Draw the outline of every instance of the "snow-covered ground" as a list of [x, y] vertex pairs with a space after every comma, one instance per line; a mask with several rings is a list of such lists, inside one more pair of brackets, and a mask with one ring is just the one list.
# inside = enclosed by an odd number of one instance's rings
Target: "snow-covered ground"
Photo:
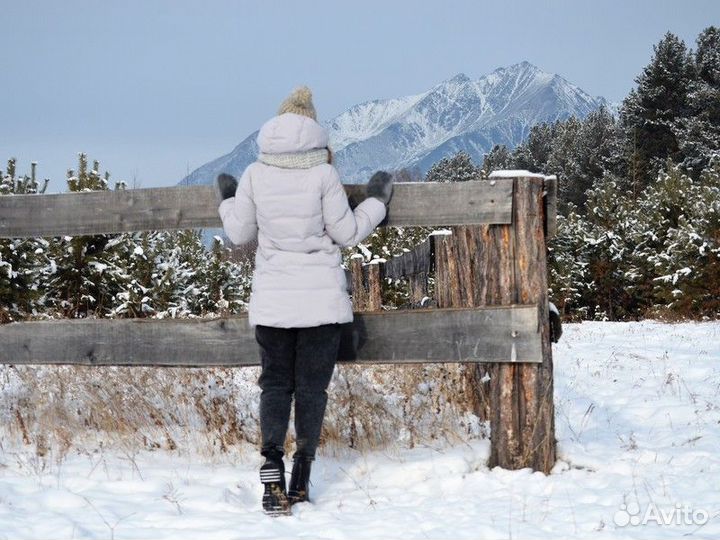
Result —
[[562, 341], [554, 346], [556, 419], [560, 458], [551, 476], [524, 470], [487, 469], [488, 440], [476, 440], [456, 446], [393, 448], [380, 451], [326, 450], [314, 464], [312, 502], [297, 505], [291, 517], [270, 518], [262, 515], [257, 470], [262, 461], [249, 446], [217, 458], [162, 452], [73, 454], [43, 471], [31, 455], [4, 449], [0, 456], [0, 539], [62, 539], [79, 538], [118, 539], [347, 538], [681, 538], [720, 538], [720, 323], [587, 323], [565, 326]]

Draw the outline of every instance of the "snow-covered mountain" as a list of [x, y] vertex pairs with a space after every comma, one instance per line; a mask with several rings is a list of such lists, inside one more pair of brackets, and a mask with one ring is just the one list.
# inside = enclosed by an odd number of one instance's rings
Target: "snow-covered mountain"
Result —
[[[424, 173], [438, 160], [463, 149], [480, 165], [484, 156], [495, 144], [504, 144], [512, 149], [524, 140], [532, 126], [538, 123], [566, 118], [572, 115], [582, 117], [607, 102], [604, 98], [591, 96], [559, 75], [547, 73], [527, 61], [504, 68], [499, 68], [475, 81], [462, 73], [440, 83], [423, 93], [399, 98], [371, 101], [357, 105], [325, 123], [330, 133], [331, 146], [335, 153], [338, 168], [344, 183], [363, 183], [376, 169], [395, 170], [407, 167], [417, 167]], [[220, 171], [239, 175], [257, 156], [256, 131], [247, 137], [231, 152], [198, 168], [183, 180], [181, 184], [209, 184]]]

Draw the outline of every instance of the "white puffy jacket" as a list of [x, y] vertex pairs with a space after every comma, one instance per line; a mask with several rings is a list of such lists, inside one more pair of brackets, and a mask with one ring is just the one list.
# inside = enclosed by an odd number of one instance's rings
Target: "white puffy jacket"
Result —
[[[279, 327], [308, 327], [331, 323], [345, 323], [353, 320], [352, 305], [347, 289], [347, 280], [341, 264], [340, 247], [357, 245], [385, 218], [386, 206], [376, 198], [367, 198], [352, 211], [337, 171], [331, 164], [323, 164], [304, 169], [276, 167], [257, 161], [247, 167], [240, 178], [235, 196], [221, 202], [219, 209], [225, 232], [234, 244], [244, 244], [257, 238], [258, 242], [249, 308], [249, 324]], [[301, 115], [287, 113], [272, 118], [262, 126], [257, 139], [260, 151], [267, 154], [297, 153], [328, 146], [328, 132], [316, 121]]]

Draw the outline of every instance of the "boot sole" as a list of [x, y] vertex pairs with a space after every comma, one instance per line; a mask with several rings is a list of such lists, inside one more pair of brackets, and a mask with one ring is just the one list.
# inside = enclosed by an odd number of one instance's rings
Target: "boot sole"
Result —
[[262, 503], [263, 510], [266, 515], [273, 516], [291, 515], [291, 505], [287, 497], [280, 484], [273, 481], [268, 482], [262, 482], [265, 486], [265, 493], [263, 494]]
[[264, 513], [270, 517], [291, 516], [293, 512], [289, 509], [285, 510], [279, 508], [275, 509], [263, 509]]

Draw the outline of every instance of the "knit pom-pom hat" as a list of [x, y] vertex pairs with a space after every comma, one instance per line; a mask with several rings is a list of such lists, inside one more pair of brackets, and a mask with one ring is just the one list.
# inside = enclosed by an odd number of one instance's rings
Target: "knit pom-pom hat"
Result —
[[317, 121], [316, 112], [312, 100], [312, 91], [306, 86], [302, 86], [295, 89], [283, 102], [278, 110], [278, 114], [293, 113], [305, 116]]

